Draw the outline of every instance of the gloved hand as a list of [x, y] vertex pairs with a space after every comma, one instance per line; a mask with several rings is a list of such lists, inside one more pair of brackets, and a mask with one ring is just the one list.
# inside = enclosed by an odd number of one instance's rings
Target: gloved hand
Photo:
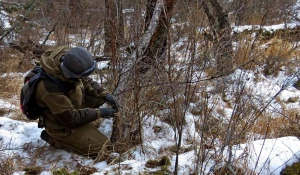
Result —
[[100, 108], [100, 114], [102, 118], [110, 118], [115, 117], [115, 113], [117, 112], [115, 109], [111, 108]]
[[109, 103], [112, 107], [113, 109], [118, 110], [118, 105], [116, 101], [116, 97], [115, 96], [111, 94], [107, 94], [105, 97], [105, 101]]

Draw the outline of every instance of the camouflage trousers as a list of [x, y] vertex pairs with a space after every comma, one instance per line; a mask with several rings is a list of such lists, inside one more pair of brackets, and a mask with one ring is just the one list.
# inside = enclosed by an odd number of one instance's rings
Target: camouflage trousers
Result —
[[57, 135], [54, 130], [48, 129], [46, 128], [47, 133], [53, 138], [55, 148], [59, 148], [64, 149], [69, 151], [73, 151], [79, 154], [89, 157], [96, 157], [102, 152], [106, 151], [109, 146], [110, 146], [110, 142], [108, 138], [104, 134], [100, 132], [97, 128], [99, 124], [99, 120], [91, 123], [79, 127], [73, 130], [66, 131], [63, 137], [61, 134]]

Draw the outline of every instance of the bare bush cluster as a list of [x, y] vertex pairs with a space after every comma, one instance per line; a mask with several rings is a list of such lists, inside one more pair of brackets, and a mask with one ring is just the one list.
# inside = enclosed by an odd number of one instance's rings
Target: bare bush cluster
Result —
[[[220, 1], [224, 8], [213, 6], [218, 1], [178, 1], [174, 7], [170, 5], [163, 9], [166, 15], [163, 19], [157, 22], [157, 26], [160, 30], [152, 32], [153, 39], [149, 39], [148, 49], [143, 48], [145, 42], [141, 42], [145, 34], [151, 30], [150, 20], [143, 16], [147, 12], [155, 14], [158, 10], [156, 1], [147, 1], [148, 5], [152, 3], [156, 6], [147, 6], [146, 1], [123, 1], [123, 29], [118, 29], [119, 15], [109, 20], [104, 18], [108, 16], [105, 2], [76, 0], [66, 2], [55, 0], [56, 1], [4, 2], [0, 6], [8, 12], [12, 22], [16, 27], [0, 42], [4, 45], [0, 52], [0, 72], [7, 72], [26, 71], [31, 65], [32, 58], [39, 59], [40, 51], [56, 45], [80, 45], [85, 47], [97, 57], [104, 53], [112, 61], [109, 70], [97, 70], [98, 78], [106, 83], [109, 90], [114, 92], [120, 100], [120, 114], [118, 141], [114, 144], [116, 151], [124, 153], [138, 145], [146, 150], [143, 139], [143, 126], [151, 116], [156, 116], [160, 120], [168, 124], [176, 134], [173, 139], [176, 144], [171, 150], [177, 155], [177, 164], [179, 154], [183, 151], [182, 147], [184, 140], [192, 145], [188, 150], [194, 150], [196, 156], [195, 165], [195, 173], [201, 174], [206, 171], [208, 159], [217, 165], [209, 170], [221, 174], [225, 172], [251, 174], [245, 163], [237, 167], [237, 161], [246, 161], [247, 155], [239, 160], [233, 159], [232, 150], [234, 145], [261, 138], [265, 139], [279, 136], [294, 135], [299, 135], [299, 115], [297, 110], [284, 110], [285, 102], [280, 101], [282, 109], [277, 111], [275, 115], [267, 110], [271, 103], [276, 100], [278, 95], [289, 83], [283, 84], [282, 88], [269, 99], [261, 99], [253, 93], [253, 88], [247, 85], [248, 81], [258, 82], [261, 74], [276, 77], [286, 66], [290, 70], [285, 73], [292, 76], [298, 70], [294, 65], [298, 64], [299, 43], [290, 36], [299, 36], [299, 31], [291, 29], [276, 33], [265, 33], [261, 30], [254, 29], [246, 32], [232, 34], [230, 23], [234, 23], [238, 25], [251, 24], [270, 25], [268, 24], [287, 23], [292, 21], [295, 13], [292, 9], [295, 0], [240, 1], [242, 0]], [[197, 135], [191, 135], [187, 138], [183, 138], [183, 133], [191, 123], [185, 116], [192, 115]], [[255, 73], [255, 79], [250, 79], [247, 75], [248, 70]], [[0, 86], [3, 91], [8, 92], [6, 85]], [[154, 132], [159, 132], [162, 128], [157, 127]], [[0, 29], [5, 34], [3, 23]], [[229, 156], [225, 157], [223, 152], [228, 152]], [[176, 12], [170, 19], [172, 10]], [[121, 12], [111, 8], [111, 11]], [[112, 32], [107, 35], [106, 30]], [[169, 19], [172, 23], [166, 24]], [[14, 89], [9, 92], [16, 93]]]

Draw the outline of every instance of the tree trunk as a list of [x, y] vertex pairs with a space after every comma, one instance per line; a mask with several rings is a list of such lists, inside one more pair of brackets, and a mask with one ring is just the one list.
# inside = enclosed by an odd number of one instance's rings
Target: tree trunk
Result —
[[[147, 0], [147, 8], [145, 24], [145, 32], [144, 36], [145, 36], [141, 42], [143, 43], [147, 43], [147, 45], [141, 44], [143, 51], [137, 51], [142, 58], [138, 64], [140, 73], [146, 73], [149, 69], [154, 68], [158, 66], [165, 60], [165, 53], [166, 47], [171, 15], [175, 3], [174, 0], [161, 0], [157, 2], [157, 0]], [[149, 19], [151, 15], [151, 21]], [[150, 34], [150, 37], [147, 36]]]
[[124, 28], [122, 10], [122, 0], [105, 0], [105, 10], [106, 8], [105, 25], [104, 27], [105, 31], [105, 41], [104, 52], [104, 56], [112, 58], [111, 59], [113, 67], [117, 66], [116, 65], [117, 59], [117, 51], [120, 46], [122, 46], [124, 38]]
[[112, 134], [110, 140], [112, 144], [118, 143], [116, 142], [120, 139], [121, 135], [121, 131], [120, 116], [118, 115], [116, 116], [115, 117], [113, 123], [112, 130]]
[[246, 14], [247, 16], [246, 10], [248, 1], [246, 0], [238, 0], [237, 5], [235, 11], [236, 9], [236, 25], [241, 25], [245, 23], [246, 21]]
[[122, 9], [123, 11], [122, 0], [116, 0], [118, 9], [117, 11], [118, 13], [118, 23], [117, 28], [118, 32], [117, 39], [118, 43], [117, 43], [118, 48], [121, 47], [123, 47], [125, 43], [124, 42], [124, 27], [123, 14]]
[[223, 9], [216, 0], [204, 0], [202, 5], [207, 16], [211, 29], [213, 37], [214, 50], [214, 54], [216, 58], [217, 69], [217, 73], [218, 75], [222, 75], [227, 73], [231, 70], [233, 66], [232, 61], [232, 55], [233, 55], [232, 51], [231, 30], [230, 25], [228, 19], [228, 14], [226, 14], [223, 10]]
[[[141, 95], [139, 91], [139, 87], [143, 86], [143, 83], [146, 83], [143, 78], [147, 76], [146, 72], [151, 68], [155, 67], [157, 62], [160, 62], [164, 60], [163, 55], [166, 49], [167, 38], [168, 34], [170, 16], [174, 4], [174, 0], [157, 0], [155, 4], [153, 0], [148, 0], [147, 15], [147, 20], [145, 20], [145, 31], [135, 43], [135, 46], [129, 56], [124, 58], [119, 65], [121, 74], [119, 78], [118, 85], [115, 92], [122, 105], [128, 104], [129, 106], [133, 104], [134, 111], [129, 111], [121, 110], [122, 119], [120, 117], [121, 129], [121, 139], [122, 143], [128, 146], [131, 146], [135, 144], [139, 144], [141, 140], [142, 128], [141, 130], [142, 120], [140, 111]], [[134, 101], [128, 101], [128, 96], [134, 95], [135, 99]], [[132, 138], [139, 136], [141, 138]]]
[[151, 19], [153, 15], [154, 11], [157, 1], [158, 0], [147, 0], [146, 9], [145, 25], [144, 31], [147, 31], [151, 21]]
[[[113, 76], [116, 77], [117, 75], [116, 69], [118, 53], [117, 52], [119, 48], [123, 45], [124, 35], [124, 28], [122, 10], [122, 0], [105, 0], [106, 13], [105, 20], [105, 27], [104, 25], [105, 33], [105, 37], [104, 56], [110, 58], [112, 62]], [[120, 116], [118, 115], [114, 118], [112, 130], [111, 141], [113, 144], [117, 142], [120, 138], [121, 131]]]
[[84, 10], [86, 10], [82, 7], [81, 2], [80, 0], [69, 0], [69, 7], [70, 13], [68, 21], [68, 29], [72, 31], [72, 29], [75, 33], [77, 28], [78, 29], [80, 25], [81, 23], [82, 25], [82, 21], [80, 15], [80, 14], [84, 13]]

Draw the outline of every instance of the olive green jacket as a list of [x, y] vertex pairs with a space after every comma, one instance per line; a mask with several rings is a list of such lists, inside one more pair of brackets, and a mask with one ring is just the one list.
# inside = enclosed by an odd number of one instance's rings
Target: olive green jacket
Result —
[[44, 53], [41, 59], [41, 65], [45, 72], [55, 77], [60, 79], [70, 86], [70, 90], [68, 94], [64, 94], [55, 83], [50, 80], [40, 80], [37, 87], [36, 94], [37, 101], [39, 105], [46, 108], [43, 115], [45, 127], [49, 132], [58, 136], [62, 134], [65, 135], [78, 127], [91, 122], [99, 118], [100, 118], [100, 111], [98, 107], [105, 103], [105, 96], [108, 92], [98, 84], [91, 79], [87, 77], [77, 81], [73, 81], [69, 80], [64, 77], [60, 67], [60, 63], [59, 59], [69, 50], [65, 47], [59, 47], [52, 50], [49, 50]]

